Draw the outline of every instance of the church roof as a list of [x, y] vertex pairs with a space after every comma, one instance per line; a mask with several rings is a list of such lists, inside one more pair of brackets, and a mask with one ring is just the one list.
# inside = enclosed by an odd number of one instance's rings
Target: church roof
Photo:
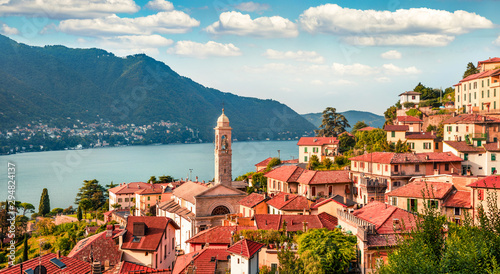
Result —
[[194, 196], [196, 196], [208, 189], [208, 187], [204, 185], [189, 181], [174, 189], [173, 191], [173, 195], [188, 201], [193, 204], [195, 204], [195, 200]]

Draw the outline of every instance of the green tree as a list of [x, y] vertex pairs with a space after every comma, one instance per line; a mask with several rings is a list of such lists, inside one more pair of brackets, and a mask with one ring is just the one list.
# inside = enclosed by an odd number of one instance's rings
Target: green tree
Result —
[[82, 219], [82, 209], [79, 205], [78, 207], [77, 212], [77, 217], [78, 221], [81, 221]]
[[105, 186], [107, 190], [108, 190], [117, 186], [118, 186], [118, 184], [114, 184], [112, 180], [111, 183]]
[[286, 247], [282, 247], [278, 250], [277, 255], [279, 263], [279, 273], [301, 273], [300, 265], [297, 260], [296, 253], [291, 250], [290, 248]]
[[376, 129], [369, 131], [357, 131], [356, 136], [357, 141], [355, 147], [357, 149], [366, 150], [367, 152], [382, 151], [391, 151], [387, 144], [387, 135], [385, 131], [381, 129]]
[[39, 209], [38, 214], [42, 216], [46, 215], [46, 214], [50, 213], [50, 200], [47, 188], [43, 188], [42, 192], [39, 205]]
[[259, 172], [252, 174], [252, 187], [253, 185], [254, 189], [259, 190], [263, 192], [266, 192], [267, 186], [267, 177], [264, 176], [264, 173], [260, 172]]
[[278, 165], [281, 164], [281, 160], [279, 158], [275, 157], [271, 159], [268, 163], [266, 169], [266, 171], [270, 171], [273, 167]]
[[469, 62], [467, 65], [466, 69], [463, 75], [463, 78], [467, 78], [466, 77], [471, 75], [474, 74], [478, 73], [479, 71], [472, 62]]
[[163, 183], [167, 183], [174, 182], [175, 180], [172, 176], [166, 175], [168, 176], [164, 175], [163, 176], [159, 176], [159, 182]]
[[415, 117], [420, 118], [422, 117], [422, 112], [416, 109], [411, 109], [407, 111], [406, 110], [406, 115]]
[[23, 251], [23, 256], [22, 258], [23, 262], [27, 261], [28, 259], [28, 253], [29, 249], [28, 242], [28, 234], [25, 234], [24, 240]]
[[338, 139], [339, 139], [339, 149], [340, 153], [342, 153], [351, 149], [356, 145], [356, 141], [354, 137], [348, 134], [341, 134]]
[[320, 165], [319, 159], [316, 155], [312, 155], [309, 160], [307, 167], [308, 169], [312, 170], [316, 170]]
[[326, 158], [322, 161], [322, 165], [325, 166], [326, 169], [330, 169], [333, 164], [333, 162], [329, 159], [331, 158]]
[[84, 180], [83, 185], [79, 190], [76, 196], [75, 200], [75, 204], [79, 205], [82, 199], [88, 199], [92, 205], [88, 209], [96, 210], [100, 208], [105, 204], [106, 200], [106, 194], [107, 192], [105, 188], [99, 184], [99, 182], [95, 179], [91, 180]]
[[81, 199], [79, 203], [79, 207], [84, 211], [84, 219], [87, 219], [87, 211], [92, 209], [92, 202], [87, 198], [83, 198], [85, 199]]
[[391, 106], [384, 112], [384, 116], [386, 120], [384, 124], [385, 125], [392, 125], [394, 120], [396, 119], [397, 113], [397, 107], [395, 106]]
[[149, 180], [146, 182], [151, 183], [152, 181], [153, 184], [158, 182], [155, 176], [151, 176]]
[[35, 210], [35, 208], [33, 204], [25, 202], [20, 204], [23, 210], [23, 215], [26, 215], [26, 213], [33, 213]]
[[297, 241], [299, 245], [298, 253], [300, 256], [300, 262], [302, 265], [304, 273], [345, 273], [351, 260], [353, 260], [356, 256], [356, 244], [357, 240], [355, 236], [345, 234], [339, 229], [329, 230], [324, 228], [322, 229], [312, 229], [298, 237]]
[[365, 121], [358, 121], [353, 127], [351, 131], [351, 135], [352, 133], [354, 136], [357, 131], [358, 130], [362, 128], [368, 127], [368, 124], [365, 123]]
[[321, 137], [336, 137], [341, 133], [346, 131], [346, 128], [349, 128], [350, 126], [347, 119], [341, 114], [336, 112], [336, 109], [332, 107], [327, 107], [323, 112], [322, 116], [323, 118], [322, 123], [317, 131], [315, 129], [316, 136]]

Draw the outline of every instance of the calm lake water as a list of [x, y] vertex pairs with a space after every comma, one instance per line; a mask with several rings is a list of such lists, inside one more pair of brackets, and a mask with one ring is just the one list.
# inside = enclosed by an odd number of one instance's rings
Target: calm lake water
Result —
[[[39, 152], [0, 156], [0, 200], [7, 200], [7, 166], [9, 162], [16, 164], [16, 200], [31, 203], [38, 209], [39, 200], [43, 188], [47, 188], [49, 193], [52, 208], [65, 208], [71, 205], [75, 208], [74, 201], [77, 192], [85, 180], [97, 179], [104, 186], [112, 181], [116, 183], [146, 181], [152, 176], [170, 175], [177, 179], [198, 176], [200, 180], [210, 181], [214, 176], [214, 146], [211, 142], [203, 144], [184, 144], [149, 146], [135, 146], [63, 151]], [[232, 147], [233, 151], [233, 178], [250, 171], [255, 171], [255, 164], [269, 157], [277, 157], [280, 149], [281, 159], [285, 160], [298, 157], [297, 141], [234, 142]]]

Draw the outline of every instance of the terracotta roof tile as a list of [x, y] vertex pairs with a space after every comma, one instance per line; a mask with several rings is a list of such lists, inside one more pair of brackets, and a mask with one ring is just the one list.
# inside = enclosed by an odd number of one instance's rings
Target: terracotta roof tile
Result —
[[466, 77], [459, 81], [459, 84], [462, 83], [469, 81], [486, 77], [494, 76], [499, 74], [500, 73], [500, 69], [493, 69], [495, 70], [490, 70], [470, 75]]
[[500, 182], [499, 175], [492, 175], [487, 177], [486, 177], [479, 180], [475, 182], [468, 185], [467, 184], [468, 187], [477, 188], [483, 188], [496, 189], [500, 189]]
[[[155, 251], [160, 243], [162, 237], [165, 232], [168, 225], [173, 225], [175, 229], [179, 229], [179, 226], [171, 219], [166, 217], [146, 216], [129, 216], [127, 220], [127, 225], [126, 229], [127, 231], [124, 236], [123, 239], [122, 249], [137, 250], [151, 251]], [[133, 241], [134, 238], [133, 233], [134, 223], [143, 223], [146, 225], [145, 234], [146, 235], [142, 236], [138, 242]]]
[[[78, 260], [78, 259], [66, 257], [61, 257], [59, 260], [67, 266], [61, 269], [49, 260], [57, 258], [57, 255], [53, 253], [49, 253], [38, 257], [34, 258], [22, 263], [23, 271], [30, 269], [34, 270], [38, 266], [40, 262], [47, 269], [47, 273], [53, 274], [72, 273], [79, 273], [83, 274], [90, 273], [91, 267], [89, 263]], [[9, 268], [5, 268], [0, 271], [1, 274], [20, 274], [20, 265], [22, 264], [18, 264]]]
[[379, 234], [393, 234], [394, 232], [393, 223], [394, 219], [398, 219], [400, 223], [404, 224], [404, 229], [409, 230], [415, 227], [415, 217], [413, 214], [401, 209], [394, 206], [385, 204], [377, 201], [374, 201], [369, 203], [360, 209], [354, 211], [353, 214], [359, 218], [373, 224]]
[[397, 121], [400, 122], [422, 122], [424, 121], [419, 118], [411, 116], [397, 116]]
[[484, 148], [488, 151], [496, 152], [500, 152], [500, 142], [490, 142], [492, 143], [488, 143], [484, 144]]
[[493, 63], [500, 62], [500, 58], [498, 57], [493, 57], [495, 58], [490, 58], [482, 61], [478, 61], [478, 66], [479, 66], [484, 63]]
[[413, 91], [408, 91], [404, 92], [398, 95], [398, 96], [405, 95], [421, 95], [421, 93]]
[[279, 210], [288, 211], [299, 211], [306, 210], [310, 209], [310, 204], [307, 198], [300, 195], [286, 193], [281, 191], [268, 201], [267, 200], [267, 204]]
[[416, 156], [423, 162], [461, 162], [462, 160], [461, 158], [455, 155], [450, 152], [431, 152], [429, 153], [416, 153]]
[[195, 200], [194, 196], [198, 195], [199, 194], [208, 189], [208, 186], [198, 183], [189, 181], [181, 185], [173, 190], [173, 195], [177, 197], [179, 197], [190, 202], [190, 203], [195, 204]]
[[268, 158], [254, 165], [257, 166], [267, 166], [270, 161], [272, 158], [273, 157], [268, 157]]
[[81, 240], [76, 244], [68, 255], [68, 257], [78, 259], [83, 261], [85, 258], [89, 258], [89, 254], [92, 253], [94, 259], [101, 262], [109, 261], [111, 265], [117, 265], [120, 261], [122, 252], [120, 251], [113, 238], [113, 237], [124, 230], [118, 229], [112, 231], [111, 235], [107, 236], [107, 231], [104, 231], [95, 235], [86, 238]]
[[332, 202], [336, 203], [344, 207], [348, 207], [356, 205], [357, 203], [340, 195], [337, 194], [332, 198], [325, 199], [319, 202], [310, 207], [313, 208], [318, 208], [321, 206], [329, 203]]
[[443, 204], [444, 207], [451, 207], [468, 208], [472, 208], [471, 203], [471, 192], [469, 191], [457, 191], [452, 194], [446, 200]]
[[239, 201], [238, 204], [241, 205], [251, 208], [252, 208], [264, 201], [266, 201], [267, 197], [266, 199], [265, 195], [256, 193], [251, 193], [251, 194]]
[[130, 183], [125, 183], [119, 186], [109, 189], [109, 192], [117, 194], [132, 194], [139, 190], [143, 189], [149, 186], [150, 186], [150, 184], [142, 182], [132, 182]]
[[384, 128], [385, 131], [407, 131], [409, 130], [409, 126], [407, 125], [385, 125]]
[[300, 176], [297, 181], [302, 184], [312, 185], [317, 184], [325, 184], [346, 183], [350, 183], [351, 181], [349, 178], [349, 171], [345, 170], [336, 170], [318, 171], [304, 170]]
[[118, 273], [121, 274], [139, 274], [156, 273], [163, 274], [172, 273], [170, 270], [158, 269], [151, 268], [146, 266], [140, 265], [130, 262], [124, 261], [121, 265], [120, 269]]
[[[187, 273], [187, 267], [191, 265], [194, 268], [196, 268], [196, 273], [215, 273], [217, 261], [228, 261], [228, 256], [230, 256], [226, 249], [216, 248], [205, 248], [200, 251], [192, 252], [178, 257], [174, 267], [173, 274], [183, 273]], [[217, 259], [212, 262], [212, 258]]]
[[338, 144], [339, 140], [335, 137], [301, 137], [296, 145], [301, 146], [320, 146], [330, 144]]
[[437, 139], [437, 136], [429, 132], [406, 132], [405, 134], [405, 138], [408, 139], [434, 139], [432, 140]]
[[205, 244], [203, 243], [216, 244], [225, 244], [229, 245], [231, 242], [232, 232], [233, 233], [243, 230], [254, 230], [257, 228], [254, 226], [216, 226], [202, 231], [186, 241], [186, 242], [191, 244], [198, 243]]
[[476, 147], [469, 145], [464, 141], [442, 141], [445, 143], [456, 150], [460, 152], [483, 152], [486, 150], [482, 147]]
[[[304, 169], [301, 168], [297, 166], [291, 165], [284, 165], [286, 166], [281, 166], [270, 171], [265, 174], [265, 177], [285, 182], [294, 182], [291, 180], [296, 180], [296, 178], [298, 178], [299, 173], [303, 172]], [[291, 176], [294, 175], [296, 176]]]
[[368, 246], [371, 247], [379, 247], [396, 246], [398, 243], [398, 238], [397, 240], [398, 235], [394, 234], [368, 234], [367, 238]]
[[282, 229], [284, 220], [286, 223], [287, 231], [300, 231], [304, 229], [304, 222], [308, 223], [307, 224], [307, 229], [325, 228], [333, 230], [337, 224], [337, 218], [327, 213], [323, 213], [318, 215], [286, 215], [264, 214], [255, 214], [254, 219], [258, 229], [271, 230], [278, 230]]
[[463, 161], [460, 157], [454, 155], [450, 152], [442, 152], [420, 153], [405, 153], [383, 152], [374, 152], [350, 158], [351, 161], [358, 161], [379, 163], [390, 164], [395, 164], [414, 163], [437, 162], [452, 162]]
[[356, 130], [359, 131], [370, 131], [376, 129], [378, 129], [373, 127], [369, 126], [367, 127], [366, 127]]
[[247, 259], [249, 259], [263, 247], [266, 245], [259, 243], [246, 239], [244, 239], [237, 242], [226, 250], [230, 253], [231, 253], [244, 257]]
[[487, 116], [476, 114], [462, 114], [457, 116], [448, 118], [441, 123], [446, 124], [473, 124], [496, 123], [500, 123], [500, 119], [489, 116]]
[[415, 181], [398, 188], [386, 194], [388, 196], [405, 197], [422, 198], [425, 194], [424, 198], [429, 198], [442, 199], [454, 189], [453, 184], [444, 182]]

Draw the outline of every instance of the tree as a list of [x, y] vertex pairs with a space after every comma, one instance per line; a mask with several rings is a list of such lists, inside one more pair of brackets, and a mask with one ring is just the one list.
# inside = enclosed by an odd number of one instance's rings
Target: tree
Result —
[[315, 129], [316, 136], [321, 137], [336, 137], [341, 133], [346, 131], [346, 128], [350, 127], [348, 121], [344, 115], [337, 113], [335, 108], [331, 107], [327, 107], [323, 112], [322, 116], [323, 118], [322, 123], [317, 131]]
[[351, 131], [351, 135], [352, 133], [354, 136], [357, 131], [358, 130], [362, 128], [368, 127], [368, 125], [364, 122], [366, 121], [358, 121], [353, 127]]
[[79, 205], [78, 207], [77, 212], [77, 217], [78, 221], [81, 221], [82, 219], [82, 209]]
[[338, 137], [339, 139], [339, 151], [342, 153], [349, 150], [355, 146], [356, 145], [356, 141], [354, 137], [348, 134], [342, 134]]
[[107, 191], [108, 190], [117, 186], [118, 186], [118, 184], [114, 184], [112, 180], [111, 183], [107, 185], [106, 186]]
[[149, 180], [146, 182], [150, 183], [154, 183], [153, 184], [158, 182], [155, 176], [151, 176]]
[[33, 213], [35, 210], [35, 208], [33, 204], [25, 202], [20, 204], [23, 210], [23, 215], [26, 215], [26, 213]]
[[327, 168], [325, 169], [330, 169], [330, 167], [331, 167], [333, 163], [330, 159], [331, 158], [325, 158], [322, 162], [322, 164]]
[[320, 164], [318, 157], [316, 155], [312, 155], [309, 160], [309, 162], [307, 168], [311, 170], [313, 170], [317, 169]]
[[166, 176], [164, 175], [159, 177], [159, 182], [164, 183], [168, 183], [173, 182], [175, 181], [173, 177], [168, 175]]
[[479, 71], [474, 65], [472, 62], [469, 62], [467, 65], [467, 67], [463, 75], [463, 78], [467, 78], [466, 77], [471, 75], [474, 74], [478, 73]]
[[55, 225], [53, 221], [49, 218], [44, 218], [40, 220], [34, 225], [38, 234], [43, 236], [52, 234], [53, 230], [55, 229]]
[[92, 209], [96, 210], [100, 208], [105, 204], [106, 200], [105, 193], [107, 193], [106, 189], [102, 186], [99, 183], [96, 179], [91, 180], [84, 180], [83, 185], [79, 190], [76, 196], [75, 200], [75, 204], [79, 205], [82, 199], [88, 199], [91, 204], [87, 209]]
[[28, 242], [28, 234], [25, 234], [24, 241], [23, 252], [23, 256], [22, 258], [23, 262], [27, 261], [28, 259], [28, 253], [29, 249]]
[[397, 107], [395, 106], [391, 106], [384, 112], [384, 116], [386, 120], [384, 124], [385, 125], [391, 125], [393, 124], [393, 120], [395, 120], [397, 115]]
[[312, 229], [303, 234], [298, 237], [297, 241], [299, 245], [298, 253], [300, 256], [300, 262], [302, 265], [304, 273], [344, 273], [347, 269], [351, 260], [353, 260], [356, 256], [356, 244], [357, 240], [356, 236], [344, 234], [340, 229], [329, 230], [324, 228], [322, 229]]
[[92, 209], [92, 203], [89, 199], [85, 198], [80, 200], [79, 206], [84, 212], [84, 219], [87, 219], [87, 211]]
[[271, 159], [268, 163], [266, 169], [266, 171], [270, 171], [273, 167], [278, 165], [281, 164], [281, 160], [279, 158], [275, 157]]
[[279, 263], [279, 273], [298, 273], [302, 272], [300, 268], [300, 264], [297, 262], [297, 258], [296, 257], [295, 252], [291, 251], [289, 247], [285, 247], [281, 247], [277, 253], [277, 255]]
[[39, 212], [38, 210], [39, 215], [43, 216], [49, 213], [50, 213], [50, 200], [47, 188], [43, 188], [42, 192], [39, 205]]
[[112, 208], [115, 209], [115, 210], [120, 208], [121, 206], [122, 205], [118, 203], [116, 203], [110, 206], [114, 207]]

